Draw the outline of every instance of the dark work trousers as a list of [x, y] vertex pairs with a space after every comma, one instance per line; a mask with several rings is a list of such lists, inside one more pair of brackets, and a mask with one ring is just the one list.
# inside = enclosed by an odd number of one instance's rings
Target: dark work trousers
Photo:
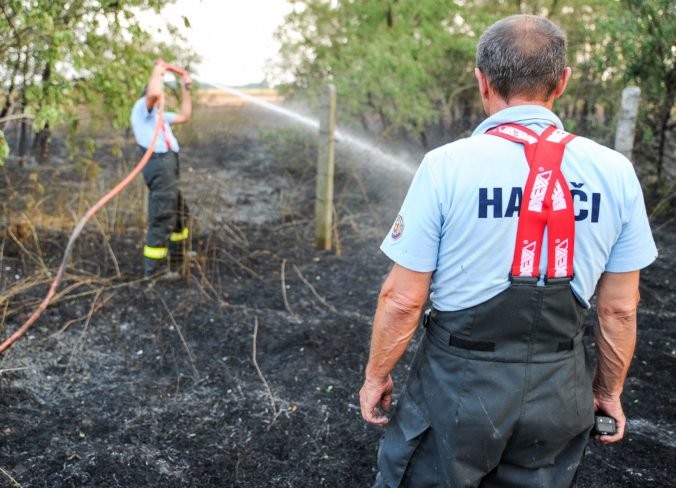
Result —
[[395, 408], [379, 449], [377, 487], [519, 487], [566, 488], [573, 484], [593, 423], [591, 368], [583, 343], [584, 308], [577, 301], [567, 283], [543, 286], [513, 283], [510, 288], [487, 302], [465, 310], [453, 312], [432, 311], [425, 334], [416, 354], [407, 384]]
[[147, 276], [167, 269], [167, 258], [174, 262], [181, 261], [185, 248], [186, 241], [189, 237], [187, 225], [189, 210], [179, 189], [179, 159], [177, 153], [170, 151], [166, 153], [154, 153], [142, 171], [149, 191], [148, 198], [148, 226], [144, 250], [144, 271]]

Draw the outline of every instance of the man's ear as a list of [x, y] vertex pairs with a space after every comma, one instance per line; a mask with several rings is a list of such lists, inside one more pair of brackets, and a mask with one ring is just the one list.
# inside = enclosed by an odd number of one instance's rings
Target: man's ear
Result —
[[483, 101], [487, 100], [489, 95], [489, 85], [487, 79], [481, 70], [477, 67], [475, 70], [475, 75], [477, 79], [479, 86], [480, 94]]
[[563, 71], [554, 94], [554, 98], [557, 98], [561, 96], [565, 90], [572, 73], [572, 69], [570, 67], [566, 67]]

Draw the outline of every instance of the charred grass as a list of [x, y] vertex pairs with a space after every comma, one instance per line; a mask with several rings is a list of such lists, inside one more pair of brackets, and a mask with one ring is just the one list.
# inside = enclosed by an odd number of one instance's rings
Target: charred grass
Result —
[[[185, 264], [180, 281], [150, 283], [140, 278], [146, 191], [140, 181], [102, 213], [79, 240], [58, 297], [26, 336], [0, 358], [0, 486], [45, 487], [165, 487], [369, 486], [374, 478], [379, 430], [365, 425], [359, 415], [357, 394], [367, 356], [370, 322], [379, 289], [390, 263], [376, 250], [400, 203], [407, 181], [362, 166], [348, 154], [340, 154], [337, 163], [334, 250], [320, 252], [313, 247], [314, 142], [302, 129], [283, 126], [279, 120], [237, 107], [226, 116], [207, 106], [197, 113], [192, 127], [181, 135], [183, 187], [194, 214], [196, 259]], [[638, 347], [623, 400], [632, 423], [626, 440], [613, 447], [590, 445], [580, 473], [579, 486], [669, 486], [676, 452], [672, 377], [676, 366], [673, 281], [675, 228], [669, 224], [659, 229], [660, 260], [644, 273]], [[136, 150], [130, 142], [117, 159], [103, 153], [93, 159], [102, 169], [93, 176], [64, 161], [42, 170], [5, 169], [2, 175], [3, 225], [0, 240], [0, 337], [7, 338], [43, 298], [75, 221], [94, 199], [133, 166]], [[396, 384], [404, 385], [406, 360], [396, 371]]]

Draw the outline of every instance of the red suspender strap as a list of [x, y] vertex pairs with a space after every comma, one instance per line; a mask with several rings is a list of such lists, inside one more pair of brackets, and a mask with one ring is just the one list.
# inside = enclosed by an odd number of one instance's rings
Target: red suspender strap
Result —
[[512, 276], [539, 276], [539, 266], [545, 225], [548, 230], [548, 257], [547, 278], [573, 277], [573, 262], [575, 223], [572, 195], [560, 168], [566, 144], [573, 139], [574, 135], [550, 126], [539, 136], [529, 129], [513, 124], [505, 124], [490, 130], [486, 133], [523, 144], [530, 171], [524, 188], [523, 199], [520, 210], [515, 251], [512, 267]]
[[504, 124], [487, 131], [487, 134], [495, 135], [514, 142], [523, 144], [529, 166], [532, 164], [534, 153], [539, 137], [536, 133], [529, 129], [515, 124]]
[[167, 148], [170, 152], [172, 149], [171, 144], [168, 135], [166, 124], [163, 120], [162, 123], [161, 127]]

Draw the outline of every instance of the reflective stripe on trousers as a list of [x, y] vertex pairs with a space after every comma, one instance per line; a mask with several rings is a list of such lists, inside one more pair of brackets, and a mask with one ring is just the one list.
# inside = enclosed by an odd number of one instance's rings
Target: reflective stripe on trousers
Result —
[[170, 242], [178, 242], [183, 241], [188, 239], [189, 235], [189, 229], [185, 226], [181, 232], [172, 232], [170, 235]]
[[157, 260], [166, 258], [168, 255], [168, 247], [153, 247], [146, 245], [144, 247], [144, 257]]

